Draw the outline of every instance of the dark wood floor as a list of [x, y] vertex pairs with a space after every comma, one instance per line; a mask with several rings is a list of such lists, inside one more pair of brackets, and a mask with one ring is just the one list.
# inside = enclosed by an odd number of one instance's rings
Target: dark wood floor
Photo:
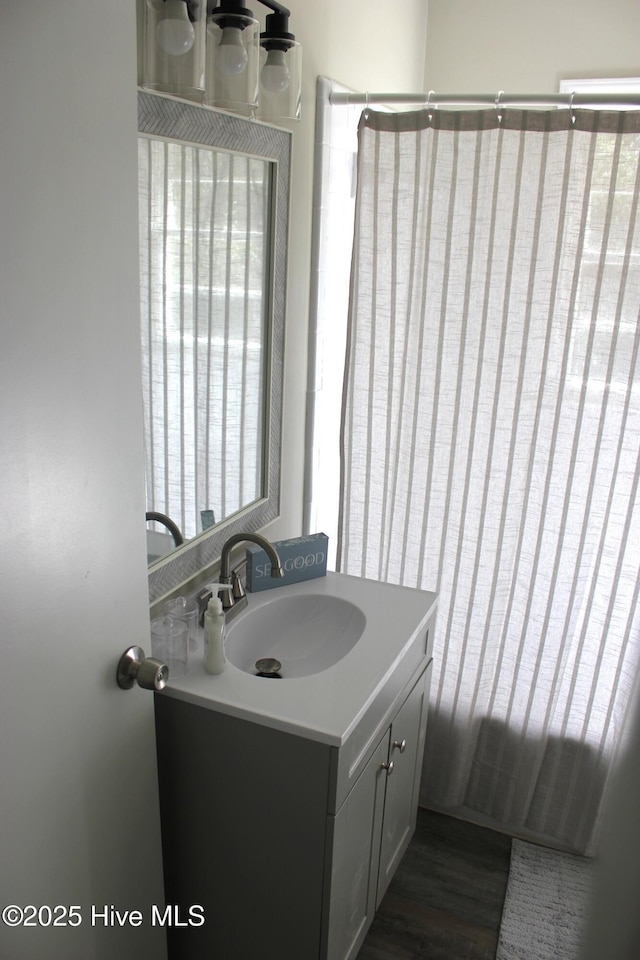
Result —
[[358, 956], [358, 960], [494, 960], [509, 870], [511, 838], [491, 830], [420, 808], [415, 835], [378, 910], [376, 917]]

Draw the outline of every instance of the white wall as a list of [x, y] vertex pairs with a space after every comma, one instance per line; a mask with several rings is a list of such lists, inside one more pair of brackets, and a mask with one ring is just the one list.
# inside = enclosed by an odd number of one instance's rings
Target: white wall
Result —
[[558, 92], [559, 79], [584, 76], [627, 76], [640, 74], [640, 3], [635, 0], [490, 0], [429, 0], [429, 29], [427, 41], [426, 88], [442, 93], [471, 92], [547, 93]]

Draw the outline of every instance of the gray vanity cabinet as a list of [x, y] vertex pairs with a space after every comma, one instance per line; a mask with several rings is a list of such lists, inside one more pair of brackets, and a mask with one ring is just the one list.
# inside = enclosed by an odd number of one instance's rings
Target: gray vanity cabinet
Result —
[[394, 764], [392, 771], [387, 772], [385, 802], [376, 906], [378, 906], [406, 849], [415, 829], [421, 768], [424, 750], [431, 669], [430, 663], [423, 678], [414, 688], [392, 724], [390, 733], [389, 762]]
[[327, 944], [320, 957], [330, 960], [352, 960], [357, 954], [368, 928], [415, 829], [419, 784], [425, 738], [431, 663], [416, 683], [378, 744], [348, 796], [334, 817], [328, 819], [328, 859], [332, 864], [330, 888], [325, 899], [328, 905]]
[[[169, 960], [353, 960], [415, 826], [418, 791], [426, 725], [430, 666], [423, 663], [385, 709], [367, 729], [367, 714], [347, 744], [340, 747], [233, 716], [163, 694], [156, 695], [156, 722], [166, 901], [186, 923], [168, 928]], [[189, 907], [202, 906], [206, 923], [189, 926]]]
[[337, 815], [328, 819], [328, 858], [331, 863], [330, 886], [326, 895], [329, 911], [328, 922], [326, 926], [327, 944], [323, 946], [320, 956], [329, 960], [341, 960], [355, 956], [375, 913], [380, 851], [380, 841], [384, 811], [385, 787], [386, 776], [383, 766], [388, 759], [389, 739], [388, 733], [379, 744]]

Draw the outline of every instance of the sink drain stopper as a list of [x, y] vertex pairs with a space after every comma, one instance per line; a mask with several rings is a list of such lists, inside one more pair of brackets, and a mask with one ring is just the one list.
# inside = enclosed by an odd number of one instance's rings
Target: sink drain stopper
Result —
[[255, 666], [258, 676], [270, 678], [281, 678], [281, 674], [279, 672], [282, 666], [281, 662], [274, 658], [262, 658], [256, 661]]

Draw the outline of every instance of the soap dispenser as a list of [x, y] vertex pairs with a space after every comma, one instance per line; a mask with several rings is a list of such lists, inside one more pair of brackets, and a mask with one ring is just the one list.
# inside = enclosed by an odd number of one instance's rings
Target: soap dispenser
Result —
[[[225, 616], [220, 598], [215, 593], [210, 599], [204, 617], [204, 668], [209, 674], [216, 675], [223, 672], [226, 659], [224, 647], [225, 631]], [[211, 588], [231, 589], [229, 585], [222, 584], [212, 584]]]

